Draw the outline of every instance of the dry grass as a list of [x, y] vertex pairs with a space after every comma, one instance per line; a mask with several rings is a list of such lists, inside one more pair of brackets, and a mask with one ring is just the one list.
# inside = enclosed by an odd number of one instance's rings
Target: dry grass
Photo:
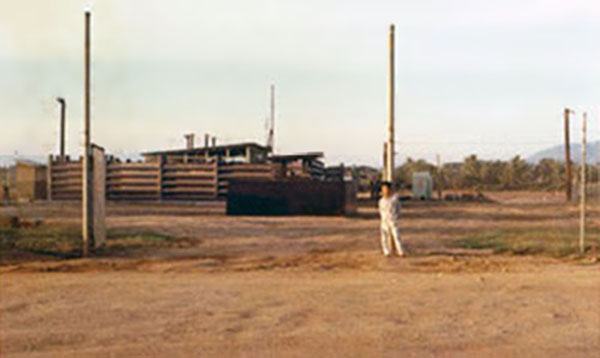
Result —
[[[576, 230], [559, 230], [544, 228], [534, 228], [532, 229], [496, 230], [462, 238], [452, 243], [457, 247], [469, 249], [492, 249], [494, 253], [499, 254], [532, 255], [546, 255], [554, 257], [579, 256], [580, 252], [579, 242], [574, 238], [578, 238], [579, 232]], [[587, 230], [586, 234], [585, 251], [590, 252], [594, 247], [598, 247], [600, 243], [600, 228], [594, 227]]]
[[[81, 247], [81, 227], [70, 225], [53, 225], [43, 224], [38, 226], [26, 227], [0, 227], [0, 264], [7, 264], [13, 262], [49, 259], [70, 259], [80, 257]], [[120, 228], [114, 228], [107, 231], [107, 244], [102, 248], [95, 251], [95, 256], [108, 256], [121, 254], [144, 247], [151, 247], [156, 248], [169, 246], [178, 241], [167, 235], [154, 233], [147, 230]]]

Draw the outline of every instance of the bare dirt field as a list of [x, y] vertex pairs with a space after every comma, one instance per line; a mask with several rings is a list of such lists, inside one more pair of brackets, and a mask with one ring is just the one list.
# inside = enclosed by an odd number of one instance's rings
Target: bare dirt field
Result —
[[[407, 258], [385, 259], [379, 254], [378, 219], [372, 205], [363, 205], [356, 217], [224, 217], [222, 204], [182, 205], [109, 205], [109, 241], [93, 258], [70, 258], [71, 247], [60, 244], [37, 250], [3, 244], [0, 272], [0, 357], [81, 357], [216, 356], [220, 357], [309, 356], [372, 357], [482, 356], [595, 357], [600, 349], [600, 267], [587, 256], [577, 256], [577, 206], [564, 207], [559, 195], [536, 193], [504, 193], [491, 195], [492, 203], [406, 203], [402, 223], [404, 238], [413, 255]], [[42, 222], [41, 228], [78, 229], [78, 204], [37, 204], [0, 208], [0, 215], [15, 215]], [[591, 244], [598, 244], [599, 210], [592, 204], [588, 227]]]

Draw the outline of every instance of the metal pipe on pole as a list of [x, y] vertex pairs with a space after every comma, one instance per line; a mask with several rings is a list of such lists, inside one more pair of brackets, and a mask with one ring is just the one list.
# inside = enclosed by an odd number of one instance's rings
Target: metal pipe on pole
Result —
[[391, 183], [394, 183], [394, 165], [395, 161], [394, 144], [394, 131], [395, 109], [395, 28], [392, 23], [389, 30], [389, 78], [388, 89], [389, 93], [388, 104], [388, 126], [387, 151], [385, 167], [386, 167], [385, 174], [385, 180]]
[[57, 101], [58, 101], [61, 107], [60, 112], [61, 110], [60, 117], [60, 149], [59, 147], [60, 153], [59, 158], [61, 162], [65, 162], [65, 128], [66, 122], [65, 124], [66, 110], [66, 102], [64, 98], [58, 97], [57, 96]]
[[82, 232], [83, 236], [82, 255], [87, 257], [93, 238], [92, 228], [93, 222], [93, 215], [92, 210], [93, 206], [92, 199], [91, 151], [90, 128], [90, 58], [90, 31], [91, 15], [90, 11], [85, 11], [84, 60], [84, 135], [82, 167]]
[[583, 112], [582, 135], [581, 163], [580, 198], [580, 225], [579, 248], [580, 252], [582, 255], [585, 251], [585, 229], [586, 207], [586, 135], [587, 117], [587, 113]]

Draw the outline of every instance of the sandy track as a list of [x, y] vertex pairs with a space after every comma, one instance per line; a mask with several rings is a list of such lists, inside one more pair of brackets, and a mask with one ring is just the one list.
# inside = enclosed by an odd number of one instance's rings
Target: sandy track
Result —
[[[113, 228], [146, 229], [184, 239], [171, 246], [126, 251], [97, 258], [16, 263], [0, 267], [0, 357], [155, 357], [176, 356], [255, 357], [273, 356], [414, 357], [440, 356], [493, 357], [595, 357], [600, 348], [600, 266], [569, 258], [561, 260], [531, 256], [448, 253], [447, 242], [467, 235], [499, 229], [540, 228], [571, 231], [577, 224], [577, 207], [564, 208], [555, 197], [525, 201], [520, 193], [503, 195], [501, 203], [430, 206], [413, 203], [404, 210], [403, 228], [407, 244], [419, 254], [407, 259], [386, 260], [379, 255], [376, 212], [364, 207], [357, 218], [315, 217], [227, 217], [218, 215], [219, 207], [155, 207], [110, 206], [109, 226]], [[42, 217], [47, 224], [77, 224], [77, 207], [32, 206], [18, 209], [31, 217]], [[598, 225], [598, 207], [593, 207], [589, 225]], [[16, 209], [0, 208], [2, 214]]]
[[131, 272], [12, 274], [2, 277], [2, 356], [20, 357], [111, 356], [302, 356], [493, 356], [592, 357], [600, 348], [600, 271], [597, 266], [545, 265], [532, 272], [505, 273], [497, 272], [457, 274], [406, 273], [396, 269], [395, 263], [383, 261], [389, 271], [338, 271], [328, 272], [284, 270], [237, 273], [141, 273]]

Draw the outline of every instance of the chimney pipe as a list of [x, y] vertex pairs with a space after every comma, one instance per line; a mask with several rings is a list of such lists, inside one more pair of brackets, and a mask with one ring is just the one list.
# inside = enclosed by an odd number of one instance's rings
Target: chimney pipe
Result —
[[186, 149], [190, 150], [194, 148], [194, 135], [193, 133], [189, 133], [189, 134], [184, 135], [186, 142]]
[[64, 98], [59, 97], [58, 96], [56, 100], [57, 100], [61, 106], [60, 123], [60, 154], [59, 158], [61, 162], [65, 162], [65, 125], [66, 103], [64, 99]]
[[217, 139], [216, 137], [212, 137], [212, 147], [216, 147]]

